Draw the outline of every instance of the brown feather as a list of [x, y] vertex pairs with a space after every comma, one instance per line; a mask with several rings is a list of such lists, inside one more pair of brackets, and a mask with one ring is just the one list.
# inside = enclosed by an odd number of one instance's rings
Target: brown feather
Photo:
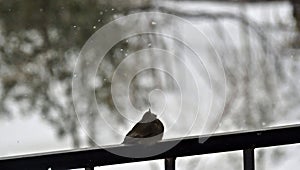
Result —
[[[146, 115], [148, 113], [149, 114], [149, 112], [146, 112], [145, 115], [143, 117], [127, 134], [123, 142], [124, 144], [144, 144], [144, 143], [154, 143], [162, 139], [163, 136], [163, 132], [164, 132], [164, 127], [162, 123], [159, 119], [156, 118], [156, 115], [152, 114], [150, 111], [151, 115], [150, 116], [149, 115]], [[149, 122], [147, 122], [147, 120], [144, 119], [147, 118], [149, 119], [150, 118], [150, 121], [152, 117], [152, 121]], [[153, 116], [151, 117], [151, 115], [154, 115], [154, 117]], [[140, 123], [143, 122], [143, 123]]]

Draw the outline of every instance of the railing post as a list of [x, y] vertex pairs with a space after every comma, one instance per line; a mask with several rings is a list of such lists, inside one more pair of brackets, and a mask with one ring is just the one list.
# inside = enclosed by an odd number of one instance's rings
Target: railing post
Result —
[[166, 158], [165, 161], [165, 170], [175, 170], [175, 163], [176, 165], [175, 159], [177, 158]]
[[244, 170], [255, 170], [255, 160], [254, 153], [254, 149], [246, 149], [244, 150], [243, 151], [243, 158], [244, 166]]

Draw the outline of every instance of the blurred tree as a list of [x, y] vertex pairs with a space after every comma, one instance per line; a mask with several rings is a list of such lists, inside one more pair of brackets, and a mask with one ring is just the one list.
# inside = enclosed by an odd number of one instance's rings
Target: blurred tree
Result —
[[298, 33], [293, 43], [293, 47], [295, 48], [299, 48], [300, 46], [300, 2], [297, 0], [290, 0], [291, 3], [293, 8], [293, 16], [295, 20], [296, 24], [296, 28], [298, 32]]
[[[0, 1], [0, 62], [2, 63], [0, 69], [1, 74], [0, 79], [1, 83], [0, 116], [12, 116], [14, 111], [8, 103], [13, 100], [21, 113], [25, 115], [30, 115], [29, 113], [40, 113], [44, 120], [50, 123], [56, 130], [59, 137], [70, 135], [73, 142], [73, 147], [78, 147], [80, 144], [77, 119], [73, 106], [72, 99], [72, 87], [71, 83], [73, 76], [73, 70], [77, 56], [81, 48], [87, 40], [96, 30], [115, 18], [126, 14], [131, 10], [145, 10], [151, 6], [150, 1], [133, 1], [126, 3], [120, 3], [116, 1], [102, 1], [92, 0], [86, 1], [72, 0], [68, 1], [52, 0], [28, 0], [26, 1], [16, 0], [10, 1]], [[120, 56], [119, 49], [126, 49], [126, 53], [148, 47], [148, 43], [143, 39], [155, 39], [155, 36], [148, 35], [144, 35], [139, 38], [133, 38], [133, 43], [122, 41], [116, 45], [108, 53], [105, 61], [107, 66], [115, 69], [125, 56]], [[97, 99], [103, 106], [114, 112], [114, 107], [110, 91], [110, 81], [103, 81], [101, 87], [96, 89]], [[86, 110], [89, 123], [88, 132], [90, 136], [88, 139], [88, 145], [95, 145], [94, 141], [97, 131], [95, 125], [98, 114], [94, 107], [87, 107], [92, 109]], [[101, 80], [109, 80], [111, 77], [103, 72], [97, 73]], [[134, 105], [140, 105], [137, 103], [148, 103], [144, 100], [140, 100], [136, 94], [133, 98]], [[87, 91], [91, 97], [87, 103], [88, 104], [92, 103], [93, 89]], [[115, 113], [116, 120], [122, 122], [119, 116]], [[137, 83], [134, 89], [139, 90]]]
[[[224, 67], [228, 82], [228, 90], [224, 113], [225, 116], [235, 116], [236, 119], [232, 119], [237, 126], [245, 125], [252, 128], [258, 128], [272, 122], [275, 113], [281, 111], [278, 105], [278, 85], [280, 78], [281, 63], [275, 53], [268, 45], [268, 39], [256, 23], [249, 21], [243, 12], [238, 15], [230, 13], [208, 13], [201, 11], [184, 11], [176, 8], [171, 9], [159, 4], [154, 4], [149, 0], [129, 1], [125, 3], [119, 0], [105, 1], [90, 0], [86, 1], [72, 0], [68, 1], [52, 0], [13, 0], [7, 1], [0, 1], [0, 78], [1, 84], [0, 89], [0, 116], [11, 116], [12, 107], [9, 102], [17, 102], [21, 113], [39, 112], [43, 118], [56, 128], [58, 136], [71, 135], [74, 146], [78, 147], [80, 143], [76, 118], [73, 107], [71, 90], [71, 80], [76, 75], [72, 74], [77, 55], [81, 48], [94, 31], [118, 16], [126, 14], [133, 10], [143, 10], [154, 9], [190, 18], [194, 17], [202, 21], [213, 20], [211, 30], [215, 31], [219, 46], [215, 46], [223, 56]], [[126, 49], [126, 54], [148, 47], [150, 42], [163, 48], [168, 48], [163, 43], [159, 43], [158, 37], [151, 35], [141, 35], [143, 36], [131, 38], [131, 43], [123, 41], [114, 46], [108, 54], [106, 62], [107, 68], [114, 70], [125, 56], [119, 52]], [[220, 20], [232, 20], [241, 26], [241, 39], [237, 46], [231, 46], [226, 42], [231, 39], [225, 32]], [[106, 101], [101, 103], [113, 112], [114, 107], [110, 91], [111, 81], [103, 81], [101, 87], [96, 89], [96, 96], [98, 101]], [[151, 89], [141, 89], [138, 83], [132, 83], [133, 93], [132, 100], [136, 107], [147, 105], [146, 95]], [[96, 110], [86, 110], [90, 114], [89, 133], [93, 139], [96, 134], [95, 121], [97, 117]], [[157, 79], [155, 88], [170, 88], [163, 85], [162, 80]], [[111, 79], [104, 71], [97, 75], [103, 80]], [[253, 59], [253, 51], [259, 51], [261, 56]], [[89, 137], [88, 144], [95, 145]], [[153, 77], [160, 78], [153, 70]], [[122, 122], [116, 113], [116, 120]], [[88, 91], [93, 97], [93, 91]], [[297, 12], [293, 12], [296, 17]], [[243, 112], [246, 114], [237, 114]]]
[[95, 0], [84, 1], [74, 0], [69, 1], [51, 0], [29, 0], [25, 1], [19, 0], [14, 0], [10, 1], [0, 1], [0, 38], [1, 74], [0, 78], [2, 86], [2, 90], [0, 102], [0, 117], [4, 114], [11, 116], [12, 107], [6, 103], [13, 99], [21, 109], [22, 114], [27, 114], [31, 112], [40, 112], [43, 118], [51, 124], [57, 131], [57, 133], [61, 138], [67, 134], [71, 136], [73, 142], [73, 146], [78, 147], [80, 143], [77, 120], [72, 103], [71, 88], [72, 70], [78, 53], [81, 47], [97, 28], [110, 21], [115, 13], [121, 13], [117, 9], [113, 11], [109, 4], [100, 4]]

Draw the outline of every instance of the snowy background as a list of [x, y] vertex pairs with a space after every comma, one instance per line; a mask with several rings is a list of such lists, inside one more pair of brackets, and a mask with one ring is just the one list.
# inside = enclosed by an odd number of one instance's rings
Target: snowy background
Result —
[[[300, 62], [298, 49], [293, 47], [297, 36], [296, 23], [292, 13], [292, 5], [288, 2], [245, 4], [231, 3], [187, 2], [130, 1], [126, 4], [116, 2], [99, 1], [96, 8], [88, 12], [83, 8], [84, 4], [63, 3], [52, 1], [55, 5], [43, 6], [43, 3], [28, 7], [23, 3], [0, 1], [0, 44], [1, 48], [0, 87], [1, 100], [0, 111], [0, 157], [33, 153], [37, 153], [100, 145], [119, 144], [126, 133], [140, 118], [142, 112], [146, 110], [150, 103], [152, 108], [166, 126], [164, 139], [209, 133], [257, 129], [274, 126], [296, 124], [300, 122], [299, 105]], [[89, 107], [89, 98], [73, 103], [83, 108], [84, 114], [75, 114], [70, 90], [72, 80], [81, 78], [73, 71], [80, 51], [89, 37], [104, 25], [129, 13], [142, 12], [138, 9], [148, 4], [154, 5], [154, 10], [170, 11], [189, 21], [205, 35], [200, 49], [202, 59], [211, 59], [209, 65], [196, 64], [193, 54], [188, 48], [170, 38], [152, 35], [138, 35], [121, 41], [111, 49], [99, 67], [97, 73], [98, 78], [92, 86], [95, 90], [98, 108]], [[164, 49], [176, 55], [187, 64], [183, 66], [170, 57], [150, 57], [156, 53], [147, 52], [136, 56], [146, 58], [138, 62], [157, 66], [161, 66], [171, 70], [172, 78], [160, 71], [146, 71], [137, 76], [129, 87], [130, 99], [138, 113], [130, 112], [126, 105], [121, 103], [120, 107], [125, 115], [120, 116], [111, 100], [110, 87], [112, 83], [112, 75], [119, 64], [127, 57], [134, 56], [136, 51], [153, 47]], [[297, 169], [300, 159], [300, 145], [290, 145], [256, 150], [257, 169]], [[242, 169], [242, 151], [178, 158], [176, 163], [179, 169]], [[227, 83], [225, 87], [218, 71], [212, 73], [212, 81], [219, 88], [226, 88], [227, 92], [225, 107], [222, 115], [216, 114], [216, 119], [208, 120], [210, 100], [213, 92], [219, 103], [222, 99], [222, 93], [210, 87], [205, 67], [216, 68], [214, 49], [221, 56], [225, 71]], [[172, 25], [172, 21], [146, 18], [142, 21], [147, 28], [172, 30], [175, 37], [198, 37], [201, 35], [191, 35], [187, 28], [181, 25]], [[163, 160], [108, 166], [98, 169], [163, 169]], [[89, 15], [70, 15], [71, 7]], [[54, 21], [51, 11], [57, 11], [62, 23]], [[197, 82], [200, 93], [195, 94], [190, 85]], [[87, 87], [81, 90], [92, 97], [93, 91]], [[199, 107], [196, 120], [193, 110], [195, 106]], [[45, 23], [35, 23], [41, 21], [38, 16], [46, 17]], [[129, 88], [125, 83], [118, 94]], [[138, 64], [127, 62], [128, 69]], [[188, 69], [193, 73], [197, 78], [191, 78]], [[176, 82], [187, 82], [177, 87]], [[178, 107], [182, 100], [182, 107]]]

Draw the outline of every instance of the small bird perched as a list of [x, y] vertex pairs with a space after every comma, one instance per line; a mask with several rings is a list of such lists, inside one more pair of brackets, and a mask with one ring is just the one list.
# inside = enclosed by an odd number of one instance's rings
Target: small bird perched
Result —
[[129, 131], [124, 140], [122, 143], [125, 144], [153, 144], [162, 139], [164, 130], [164, 127], [162, 123], [158, 118], [157, 120], [157, 115], [153, 114], [149, 107], [149, 111], [145, 113], [140, 121]]

